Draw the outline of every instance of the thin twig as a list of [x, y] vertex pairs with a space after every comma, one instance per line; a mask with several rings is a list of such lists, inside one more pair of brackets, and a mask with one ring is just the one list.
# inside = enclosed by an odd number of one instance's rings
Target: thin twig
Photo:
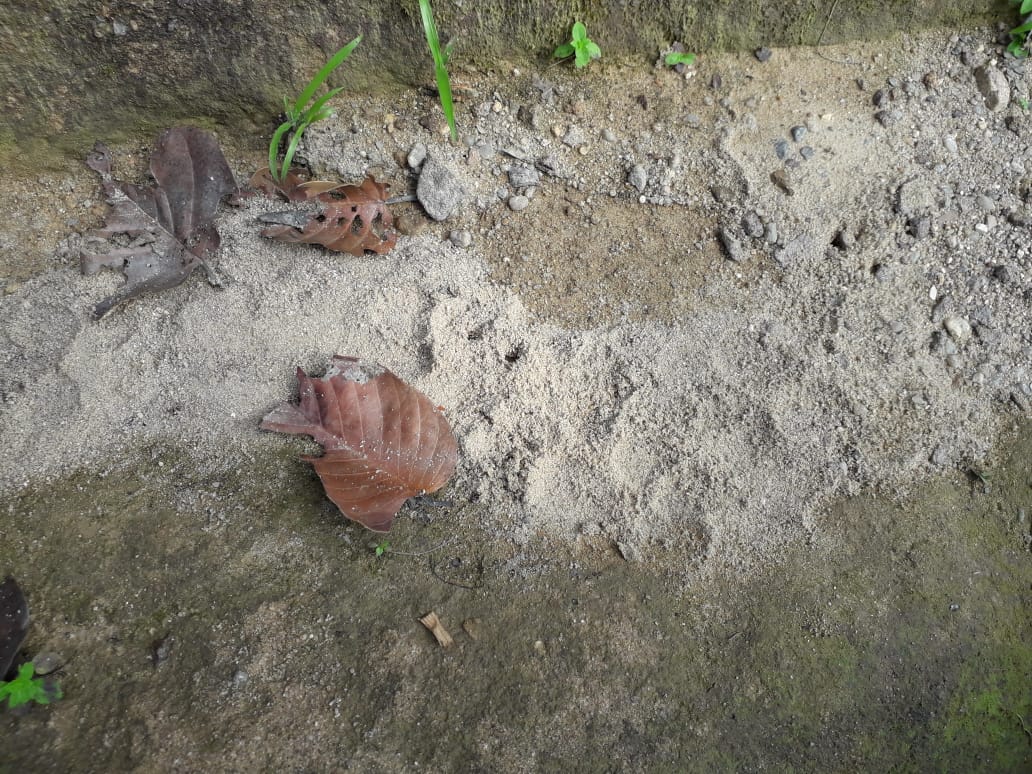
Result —
[[431, 554], [444, 547], [457, 541], [459, 537], [454, 537], [440, 543], [433, 547], [424, 551], [414, 552], [409, 552], [397, 551], [393, 549], [389, 549], [389, 553], [402, 556], [421, 556]]
[[817, 55], [823, 59], [833, 63], [854, 66], [861, 66], [862, 63], [849, 60], [840, 60], [834, 59], [823, 54], [819, 49], [821, 45], [825, 34], [830, 24], [833, 15], [837, 7], [839, 0], [834, 0], [823, 28], [815, 45]]
[[433, 576], [442, 582], [450, 585], [469, 590], [477, 590], [484, 585], [481, 583], [475, 586], [452, 581], [441, 576], [437, 572], [433, 562], [432, 555], [428, 559], [428, 565]]

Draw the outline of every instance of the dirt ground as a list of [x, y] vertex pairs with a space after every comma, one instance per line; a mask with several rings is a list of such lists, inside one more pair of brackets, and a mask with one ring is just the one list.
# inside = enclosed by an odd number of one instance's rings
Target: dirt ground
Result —
[[[340, 96], [337, 119], [311, 131], [302, 152], [315, 174], [356, 182], [370, 172], [405, 194], [430, 164], [441, 168], [459, 203], [444, 222], [430, 221], [416, 203], [396, 206], [400, 243], [388, 256], [357, 258], [259, 238], [256, 215], [284, 206], [259, 198], [220, 213], [219, 291], [199, 276], [91, 321], [89, 308], [120, 285], [115, 272], [82, 278], [77, 258], [106, 209], [95, 174], [73, 159], [4, 187], [0, 225], [0, 571], [14, 575], [28, 596], [34, 621], [23, 654], [56, 658], [65, 698], [51, 706], [0, 714], [0, 771], [551, 771], [874, 770], [1025, 771], [1032, 765], [1032, 531], [1032, 129], [1030, 69], [1004, 57], [992, 31], [936, 32], [885, 42], [702, 57], [688, 73], [616, 63], [459, 73], [461, 142], [448, 143], [432, 92]], [[443, 405], [460, 441], [460, 468], [438, 502], [406, 505], [379, 556], [378, 538], [342, 518], [300, 456], [315, 446], [257, 430], [262, 414], [292, 395], [294, 365], [318, 373], [334, 352], [378, 360]], [[219, 137], [239, 181], [263, 162], [262, 140], [223, 133]], [[115, 148], [116, 176], [143, 183], [149, 148]], [[455, 640], [443, 649], [417, 619], [433, 610]]]

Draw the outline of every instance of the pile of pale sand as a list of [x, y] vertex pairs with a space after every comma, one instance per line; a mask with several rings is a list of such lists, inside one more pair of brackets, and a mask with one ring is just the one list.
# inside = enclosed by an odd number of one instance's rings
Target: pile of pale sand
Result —
[[940, 369], [932, 359], [888, 365], [842, 334], [839, 354], [827, 355], [806, 319], [776, 300], [807, 288], [763, 283], [735, 305], [717, 285], [718, 304], [700, 297], [699, 310], [675, 327], [637, 322], [574, 332], [534, 321], [511, 290], [491, 284], [476, 247], [464, 251], [433, 237], [404, 238], [388, 256], [359, 258], [262, 240], [253, 219], [266, 201], [221, 214], [220, 271], [229, 279], [221, 291], [206, 285], [200, 272], [179, 288], [143, 298], [94, 323], [87, 310], [122, 281], [113, 271], [85, 279], [66, 266], [28, 282], [3, 301], [5, 403], [0, 414], [0, 484], [7, 500], [21, 488], [78, 469], [100, 469], [145, 444], [166, 443], [190, 448], [216, 470], [226, 448], [258, 458], [281, 450], [286, 437], [258, 430], [262, 415], [296, 392], [294, 366], [319, 374], [334, 352], [381, 362], [445, 407], [460, 443], [461, 462], [446, 496], [457, 501], [477, 500], [487, 515], [485, 531], [523, 543], [538, 534], [565, 542], [580, 534], [608, 536], [627, 558], [644, 558], [658, 546], [744, 568], [812, 529], [811, 518], [829, 497], [857, 491], [861, 485], [897, 484], [929, 470], [928, 454], [944, 442], [953, 458], [982, 451], [993, 437], [994, 418], [986, 403], [968, 400], [945, 380], [941, 391], [930, 396], [934, 414], [915, 417], [894, 408], [915, 367]]

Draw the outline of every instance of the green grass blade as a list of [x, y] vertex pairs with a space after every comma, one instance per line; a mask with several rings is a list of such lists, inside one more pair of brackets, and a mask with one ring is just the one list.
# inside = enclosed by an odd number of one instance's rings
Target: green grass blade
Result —
[[303, 123], [301, 126], [293, 135], [290, 143], [285, 154], [279, 178], [277, 178], [277, 182], [281, 182], [286, 176], [290, 169], [291, 164], [305, 130], [308, 125]]
[[361, 41], [363, 36], [359, 35], [349, 43], [337, 51], [326, 64], [311, 80], [294, 103], [294, 108], [297, 113], [301, 112], [312, 98], [319, 87], [326, 79], [340, 64], [344, 62]]
[[454, 109], [452, 96], [448, 74], [443, 65], [436, 69], [437, 82], [440, 101], [447, 120], [449, 125], [451, 140], [458, 141], [458, 135], [457, 128], [454, 116]]
[[277, 182], [282, 181], [277, 172], [277, 159], [279, 147], [283, 137], [286, 132], [291, 129], [293, 125], [289, 120], [281, 124], [275, 131], [270, 142], [269, 151], [269, 165], [270, 173]]
[[[304, 111], [303, 119], [309, 123], [314, 123], [317, 119], [312, 118], [321, 112], [325, 104], [333, 97], [342, 91], [344, 87], [336, 87], [320, 97], [310, 106]], [[325, 116], [328, 117], [329, 113]]]
[[440, 47], [439, 37], [429, 0], [419, 0], [421, 16], [424, 29], [431, 52], [436, 64], [443, 64], [445, 60]]

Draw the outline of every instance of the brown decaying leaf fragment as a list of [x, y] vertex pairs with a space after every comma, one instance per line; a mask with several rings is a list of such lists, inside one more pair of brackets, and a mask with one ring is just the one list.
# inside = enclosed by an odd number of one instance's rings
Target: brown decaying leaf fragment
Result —
[[178, 127], [164, 131], [157, 140], [149, 168], [157, 185], [145, 188], [113, 179], [110, 154], [106, 146], [98, 142], [86, 163], [101, 175], [104, 189], [111, 207], [103, 227], [93, 232], [92, 241], [103, 242], [116, 235], [123, 234], [132, 240], [127, 246], [115, 247], [109, 244], [103, 252], [81, 252], [81, 269], [84, 274], [95, 274], [103, 267], [124, 269], [126, 283], [120, 290], [94, 307], [93, 316], [99, 319], [116, 306], [144, 293], [173, 287], [183, 282], [198, 265], [206, 266], [205, 256], [219, 246], [220, 237], [213, 223], [219, 201], [237, 189], [232, 174], [215, 138], [205, 131], [192, 127]]
[[454, 472], [458, 453], [457, 442], [442, 411], [424, 395], [381, 366], [353, 358], [336, 355], [323, 378], [311, 378], [298, 367], [299, 405], [285, 404], [267, 414], [260, 426], [266, 430], [311, 435], [326, 451], [321, 457], [302, 457], [316, 468], [328, 496], [346, 517], [376, 532], [388, 532], [395, 515], [407, 498], [441, 489]]
[[359, 186], [325, 181], [304, 181], [293, 171], [289, 172], [282, 184], [276, 184], [266, 167], [256, 173], [250, 181], [251, 187], [271, 195], [278, 193], [291, 202], [318, 201], [323, 207], [316, 213], [293, 212], [271, 213], [262, 216], [261, 221], [272, 224], [261, 232], [263, 236], [281, 241], [322, 245], [330, 250], [361, 256], [367, 251], [383, 255], [395, 246], [397, 237], [390, 229], [393, 224], [392, 216], [386, 204], [387, 186], [368, 176]]
[[452, 646], [454, 642], [450, 634], [445, 628], [439, 619], [435, 612], [431, 611], [419, 620], [433, 635], [440, 645], [445, 648]]

